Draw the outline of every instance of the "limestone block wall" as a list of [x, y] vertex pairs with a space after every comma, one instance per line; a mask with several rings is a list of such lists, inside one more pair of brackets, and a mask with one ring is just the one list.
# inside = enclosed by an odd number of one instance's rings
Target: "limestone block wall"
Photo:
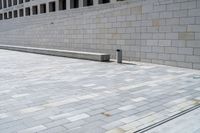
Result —
[[110, 53], [114, 59], [115, 55], [115, 50], [119, 48], [123, 50], [123, 56], [124, 60], [129, 60], [147, 62], [196, 69], [200, 69], [200, 0], [137, 0], [133, 1], [129, 0], [125, 2], [113, 3], [79, 9], [75, 9], [72, 11], [65, 11], [49, 14], [45, 14], [32, 17], [20, 18], [13, 20], [5, 20], [4, 22], [0, 22], [0, 43], [10, 45], [18, 45], [38, 47], [45, 47], [49, 48], [99, 52], [103, 52]]

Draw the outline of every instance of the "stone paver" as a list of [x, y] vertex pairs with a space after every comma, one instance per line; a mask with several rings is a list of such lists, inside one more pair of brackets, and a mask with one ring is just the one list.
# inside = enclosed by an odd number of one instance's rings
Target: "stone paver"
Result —
[[181, 133], [179, 132], [184, 133], [200, 133], [200, 109], [197, 109], [184, 115], [171, 121], [157, 127], [153, 129], [148, 131], [147, 133]]
[[85, 133], [89, 132], [92, 133], [126, 133], [130, 133], [164, 119], [200, 103], [200, 78], [198, 78], [200, 71], [142, 63], [135, 63], [138, 65], [128, 64], [105, 63], [66, 58], [26, 53], [12, 51], [0, 50], [0, 132], [6, 133], [21, 132], [46, 132]]

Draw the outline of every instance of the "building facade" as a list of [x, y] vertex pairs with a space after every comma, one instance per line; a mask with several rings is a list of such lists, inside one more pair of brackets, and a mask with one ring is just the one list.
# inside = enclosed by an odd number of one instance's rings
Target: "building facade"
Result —
[[114, 59], [116, 49], [123, 49], [123, 59], [126, 60], [147, 62], [166, 65], [196, 69], [200, 69], [200, 0], [123, 0], [125, 1], [117, 0], [36, 0], [32, 1], [26, 0], [0, 0], [0, 44], [21, 46], [38, 47], [72, 50], [94, 52], [110, 53]]
[[83, 7], [96, 5], [100, 4], [113, 3], [117, 1], [117, 0], [76, 0], [34, 0], [0, 0], [0, 20], [10, 19], [20, 17], [28, 16], [46, 13], [59, 11], [60, 10], [67, 10], [75, 8], [79, 8]]

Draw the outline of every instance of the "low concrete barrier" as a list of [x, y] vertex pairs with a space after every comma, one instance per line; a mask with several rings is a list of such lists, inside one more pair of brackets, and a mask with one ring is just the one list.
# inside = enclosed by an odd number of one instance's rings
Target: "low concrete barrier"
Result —
[[18, 51], [33, 53], [49, 55], [58, 56], [73, 58], [83, 59], [90, 60], [105, 62], [109, 61], [110, 60], [110, 56], [109, 54], [101, 53], [86, 52], [76, 51], [62, 50], [54, 49], [40, 48], [28, 47], [18, 46], [4, 45], [0, 45], [0, 49], [2, 49]]

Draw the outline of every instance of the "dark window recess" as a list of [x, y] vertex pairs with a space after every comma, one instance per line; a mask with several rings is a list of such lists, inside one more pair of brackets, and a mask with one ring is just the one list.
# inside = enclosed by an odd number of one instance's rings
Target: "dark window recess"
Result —
[[99, 4], [103, 4], [108, 3], [111, 1], [109, 0], [99, 0]]
[[19, 0], [19, 4], [22, 4], [23, 2], [23, 0]]
[[4, 8], [3, 7], [2, 2], [2, 0], [0, 0], [0, 9]]
[[40, 7], [40, 13], [46, 13], [46, 4], [41, 4]]
[[70, 0], [70, 8], [78, 8], [79, 6], [79, 0]]
[[14, 18], [17, 18], [18, 16], [18, 11], [16, 10], [12, 13], [14, 13]]
[[9, 19], [13, 18], [12, 17], [12, 12], [11, 11], [7, 14], [9, 14]]
[[59, 10], [66, 10], [66, 0], [59, 0]]
[[33, 6], [32, 9], [32, 13], [33, 15], [37, 15], [38, 13], [38, 7], [37, 6]]
[[3, 16], [4, 15], [0, 14], [0, 20], [3, 20]]
[[25, 0], [25, 2], [30, 2], [30, 0]]
[[56, 10], [56, 6], [55, 8], [56, 4], [55, 2], [50, 2], [49, 5], [49, 12], [55, 12]]
[[92, 6], [93, 4], [93, 0], [84, 0], [83, 2], [83, 6]]
[[4, 13], [4, 19], [7, 19], [7, 13]]
[[19, 17], [23, 17], [24, 15], [24, 11], [25, 10], [21, 9], [19, 11]]
[[17, 5], [17, 0], [13, 0], [13, 5]]
[[12, 0], [8, 0], [8, 7], [11, 7], [12, 5]]
[[29, 7], [25, 9], [26, 15], [26, 16], [30, 16], [30, 7]]
[[2, 7], [7, 8], [7, 0], [3, 0], [4, 6]]

